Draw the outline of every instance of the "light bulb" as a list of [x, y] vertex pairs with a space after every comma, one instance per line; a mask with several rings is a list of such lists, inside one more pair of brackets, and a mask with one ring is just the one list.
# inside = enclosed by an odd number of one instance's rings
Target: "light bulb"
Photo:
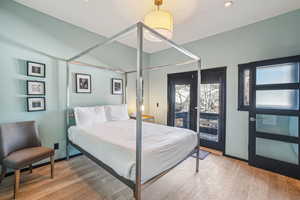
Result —
[[233, 1], [226, 1], [224, 4], [225, 7], [227, 8], [232, 6], [233, 5]]
[[143, 104], [141, 107], [141, 111], [144, 112], [145, 106]]

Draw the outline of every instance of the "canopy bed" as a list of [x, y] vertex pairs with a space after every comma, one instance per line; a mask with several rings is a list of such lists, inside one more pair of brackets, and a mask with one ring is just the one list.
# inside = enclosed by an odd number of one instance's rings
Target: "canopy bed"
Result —
[[[200, 77], [201, 61], [199, 57], [193, 54], [144, 24], [141, 22], [138, 23], [109, 38], [103, 42], [97, 44], [87, 49], [75, 56], [66, 60], [67, 64], [67, 110], [66, 117], [68, 132], [66, 136], [67, 146], [66, 145], [67, 158], [69, 158], [69, 147], [72, 145], [85, 155], [102, 167], [133, 190], [136, 200], [140, 200], [142, 185], [158, 178], [182, 162], [195, 152], [199, 156], [199, 129], [200, 109], [197, 109], [197, 133], [192, 131], [183, 129], [142, 122], [142, 114], [141, 107], [143, 104], [142, 92], [143, 76], [143, 70], [158, 70], [164, 67], [177, 65], [178, 66], [194, 63], [197, 65], [198, 73], [198, 89], [197, 108], [200, 108], [200, 90], [199, 83], [201, 83]], [[109, 70], [118, 73], [124, 74], [125, 84], [126, 89], [123, 95], [123, 103], [126, 104], [127, 77], [129, 73], [136, 73], [136, 120], [129, 119], [116, 121], [110, 121], [86, 128], [71, 127], [70, 118], [72, 114], [72, 109], [70, 105], [71, 82], [70, 71], [70, 64], [74, 64], [88, 66], [93, 66], [103, 70]], [[87, 54], [93, 50], [102, 47], [115, 41], [133, 30], [137, 30], [137, 63], [136, 70], [130, 71], [108, 67], [98, 66], [92, 65], [78, 61], [77, 59]], [[164, 41], [172, 47], [193, 60], [171, 65], [143, 67], [143, 47], [144, 31], [145, 31]], [[117, 133], [122, 131], [122, 136], [117, 138], [112, 133]], [[196, 159], [196, 173], [199, 169], [199, 159]], [[166, 151], [166, 147], [170, 149], [173, 153], [167, 150], [165, 154], [157, 153]], [[116, 159], [110, 160], [112, 156], [116, 156]], [[155, 139], [159, 138], [161, 142]], [[104, 133], [110, 132], [109, 135]]]

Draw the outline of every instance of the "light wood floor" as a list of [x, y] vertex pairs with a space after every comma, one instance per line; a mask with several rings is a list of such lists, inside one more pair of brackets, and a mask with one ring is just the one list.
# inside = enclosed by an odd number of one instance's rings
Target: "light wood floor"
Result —
[[[153, 184], [146, 186], [143, 191], [143, 200], [250, 200], [300, 200], [300, 181], [259, 169], [248, 166], [246, 163], [228, 158], [211, 154], [204, 160], [200, 162], [200, 170], [199, 174], [195, 174], [195, 159], [191, 158], [186, 161]], [[19, 199], [38, 200], [123, 200], [129, 200], [133, 199], [131, 190], [88, 159], [82, 156], [69, 160], [56, 163], [55, 167], [56, 173], [55, 179], [51, 180], [49, 166], [42, 167], [34, 170], [32, 175], [25, 171], [22, 175]], [[0, 186], [0, 200], [12, 199], [12, 192], [13, 176], [6, 178]]]

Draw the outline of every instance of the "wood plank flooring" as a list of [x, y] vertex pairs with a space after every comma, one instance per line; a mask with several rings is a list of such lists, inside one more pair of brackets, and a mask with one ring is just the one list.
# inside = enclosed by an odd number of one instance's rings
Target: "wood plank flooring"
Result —
[[[206, 159], [200, 162], [200, 171], [197, 175], [195, 172], [195, 158], [190, 158], [153, 184], [146, 185], [143, 190], [143, 200], [300, 200], [300, 181], [263, 170], [248, 166], [247, 163], [221, 156], [210, 154]], [[22, 173], [20, 191], [18, 199], [31, 200], [133, 200], [132, 192], [129, 188], [113, 177], [84, 156], [80, 156], [67, 161], [62, 161], [55, 164], [55, 179], [50, 179], [50, 166], [34, 169], [33, 174], [26, 172]], [[12, 199], [13, 191], [13, 176], [5, 178], [0, 187], [0, 200], [5, 200]]]

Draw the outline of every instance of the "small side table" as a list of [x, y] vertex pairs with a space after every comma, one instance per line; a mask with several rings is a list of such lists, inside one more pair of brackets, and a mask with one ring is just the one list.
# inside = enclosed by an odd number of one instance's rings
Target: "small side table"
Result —
[[[148, 122], [154, 122], [155, 121], [154, 118], [155, 120], [154, 116], [150, 115], [143, 114], [142, 116], [142, 120]], [[129, 117], [132, 119], [136, 119], [136, 116], [132, 115]]]

